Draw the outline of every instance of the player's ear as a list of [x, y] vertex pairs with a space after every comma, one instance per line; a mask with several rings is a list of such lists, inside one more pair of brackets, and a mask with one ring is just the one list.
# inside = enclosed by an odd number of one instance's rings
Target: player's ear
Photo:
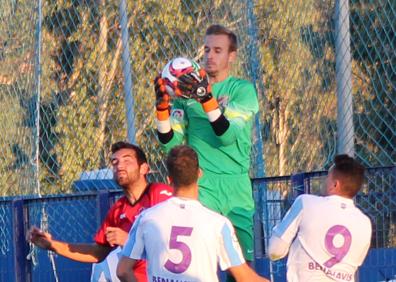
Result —
[[199, 178], [203, 176], [203, 172], [199, 167], [198, 172], [198, 178]]
[[236, 51], [233, 51], [229, 52], [228, 62], [230, 63], [230, 64], [235, 62], [237, 56], [237, 52]]
[[140, 169], [140, 174], [146, 175], [148, 174], [150, 169], [148, 164], [146, 163], [142, 163], [140, 166], [139, 171]]
[[333, 190], [337, 192], [341, 192], [341, 183], [339, 179], [335, 179], [334, 182], [333, 187], [334, 185]]

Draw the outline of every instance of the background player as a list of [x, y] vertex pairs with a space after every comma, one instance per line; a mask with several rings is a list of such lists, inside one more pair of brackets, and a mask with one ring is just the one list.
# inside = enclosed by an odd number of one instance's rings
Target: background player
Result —
[[[203, 171], [203, 176], [199, 181], [199, 200], [207, 207], [224, 215], [229, 218], [234, 226], [246, 260], [253, 261], [253, 222], [254, 204], [252, 196], [251, 182], [248, 173], [250, 165], [251, 135], [254, 116], [258, 111], [258, 103], [257, 96], [254, 86], [248, 81], [236, 78], [229, 75], [231, 64], [235, 61], [237, 54], [237, 36], [228, 29], [220, 25], [212, 25], [207, 29], [204, 41], [204, 64], [208, 77], [203, 75], [199, 81], [189, 74], [180, 76], [178, 86], [183, 91], [190, 91], [196, 99], [176, 99], [170, 108], [169, 97], [159, 79], [156, 80], [155, 91], [156, 89], [157, 128], [159, 140], [167, 152], [173, 147], [185, 141], [198, 153], [200, 164]], [[197, 95], [197, 90], [205, 88], [204, 95]]]
[[[118, 246], [123, 246], [127, 238], [128, 233], [138, 214], [143, 210], [169, 198], [172, 194], [172, 188], [164, 184], [155, 183], [149, 184], [146, 179], [149, 168], [145, 154], [138, 146], [124, 142], [118, 142], [112, 145], [112, 152], [111, 161], [113, 169], [114, 180], [123, 188], [124, 194], [111, 208], [95, 237], [95, 243], [91, 244], [81, 243], [70, 243], [54, 240], [50, 234], [45, 232], [34, 226], [30, 229], [28, 236], [29, 240], [40, 248], [51, 250], [60, 255], [77, 261], [94, 263], [102, 261], [112, 250]], [[138, 282], [147, 282], [145, 263], [144, 261], [138, 261], [133, 269]]]
[[280, 259], [289, 253], [287, 265], [287, 281], [354, 281], [354, 276], [357, 269], [363, 262], [370, 245], [371, 235], [371, 221], [355, 206], [352, 198], [360, 191], [364, 178], [364, 167], [352, 158], [346, 155], [339, 155], [335, 157], [334, 164], [330, 169], [326, 181], [326, 191], [328, 196], [322, 197], [311, 195], [302, 195], [297, 198], [288, 212], [281, 222], [275, 226], [269, 245], [269, 255], [272, 260]]
[[166, 161], [170, 182], [174, 187], [175, 193], [174, 197], [154, 207], [143, 212], [130, 231], [128, 240], [123, 249], [122, 254], [117, 270], [117, 274], [122, 281], [136, 281], [131, 271], [131, 267], [136, 263], [136, 259], [147, 258], [149, 281], [217, 281], [217, 270], [218, 262], [223, 270], [228, 269], [237, 281], [269, 281], [260, 277], [246, 264], [232, 226], [227, 218], [204, 207], [198, 200], [198, 186], [197, 181], [201, 173], [199, 168], [198, 157], [195, 151], [188, 146], [182, 145], [171, 149]]

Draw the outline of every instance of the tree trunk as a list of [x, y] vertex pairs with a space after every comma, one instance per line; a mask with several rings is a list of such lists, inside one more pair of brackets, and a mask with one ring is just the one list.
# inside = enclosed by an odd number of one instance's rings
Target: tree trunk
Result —
[[279, 114], [279, 175], [286, 175], [287, 173], [287, 142], [290, 132], [289, 133], [288, 123], [288, 119], [287, 121], [288, 116], [287, 107], [285, 101], [281, 101], [280, 103]]

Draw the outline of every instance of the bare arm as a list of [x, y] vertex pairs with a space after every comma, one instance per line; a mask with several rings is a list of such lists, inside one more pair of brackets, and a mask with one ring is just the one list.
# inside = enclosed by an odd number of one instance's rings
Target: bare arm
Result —
[[34, 226], [29, 230], [28, 236], [28, 240], [37, 246], [43, 249], [51, 250], [60, 255], [73, 260], [81, 262], [94, 263], [102, 261], [109, 254], [112, 249], [111, 247], [95, 244], [73, 243], [69, 243], [56, 240], [53, 239], [51, 234], [45, 232]]
[[120, 280], [122, 282], [137, 282], [137, 280], [133, 272], [133, 267], [136, 263], [136, 260], [130, 258], [123, 255], [119, 261], [117, 268], [117, 276]]
[[238, 266], [232, 267], [228, 269], [237, 282], [270, 282], [269, 280], [260, 276], [251, 268], [245, 263], [243, 264]]

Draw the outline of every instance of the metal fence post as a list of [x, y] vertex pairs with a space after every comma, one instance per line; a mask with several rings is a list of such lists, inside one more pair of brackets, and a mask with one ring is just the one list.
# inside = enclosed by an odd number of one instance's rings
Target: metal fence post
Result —
[[335, 40], [336, 62], [336, 74], [337, 96], [337, 154], [349, 154], [350, 156], [354, 156], [354, 131], [353, 118], [352, 95], [351, 68], [350, 36], [349, 13], [349, 5], [348, 0], [337, 0], [335, 7]]
[[125, 103], [127, 122], [127, 134], [129, 142], [136, 143], [135, 136], [135, 124], [134, 103], [134, 98], [132, 92], [132, 76], [130, 59], [129, 44], [128, 40], [129, 38], [128, 27], [127, 8], [125, 0], [120, 0], [119, 11], [120, 15], [121, 35], [123, 51], [122, 52], [122, 63], [124, 78], [124, 83]]
[[19, 199], [14, 199], [12, 202], [12, 221], [13, 235], [13, 243], [14, 255], [13, 262], [15, 277], [15, 281], [20, 282], [24, 282], [28, 281], [28, 270], [26, 260], [26, 256], [28, 248], [25, 236], [25, 231], [24, 220], [25, 218], [23, 210], [23, 200]]
[[40, 160], [40, 114], [41, 90], [41, 64], [42, 30], [42, 1], [38, 0], [37, 14], [37, 20], [35, 30], [35, 38], [34, 57], [35, 55], [34, 64], [34, 71], [35, 93], [35, 108], [32, 112], [34, 113], [34, 125], [32, 126], [33, 130], [34, 137], [32, 155], [33, 159], [32, 161], [34, 173], [35, 186], [32, 192], [38, 195], [41, 195], [40, 182], [40, 172], [39, 168]]
[[[247, 0], [247, 6], [248, 34], [249, 42], [252, 42], [248, 45], [247, 49], [249, 64], [248, 63], [249, 68], [248, 70], [250, 78], [252, 82], [256, 87], [258, 99], [264, 99], [259, 94], [264, 92], [260, 75], [262, 73], [260, 65], [259, 54], [259, 49], [257, 45], [259, 41], [257, 37], [258, 31], [256, 17], [254, 13], [254, 4], [252, 0]], [[259, 114], [256, 114], [254, 122], [254, 129], [253, 133], [255, 150], [254, 177], [265, 177], [265, 167], [263, 151], [262, 127], [261, 124]]]

